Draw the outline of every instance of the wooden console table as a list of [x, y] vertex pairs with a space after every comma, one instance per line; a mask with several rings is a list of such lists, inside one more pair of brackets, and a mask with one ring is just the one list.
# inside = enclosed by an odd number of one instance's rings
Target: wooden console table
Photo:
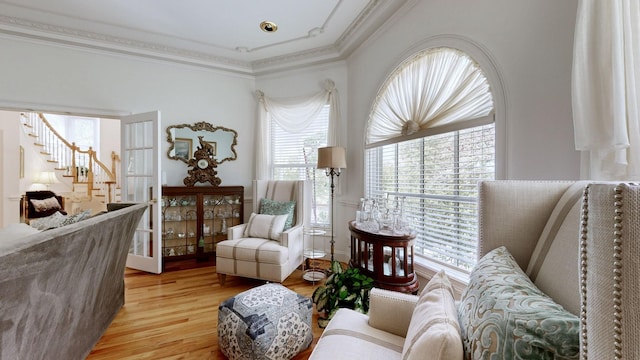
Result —
[[419, 283], [413, 267], [413, 247], [416, 234], [406, 235], [388, 235], [377, 233], [371, 233], [357, 228], [352, 220], [349, 225], [351, 236], [351, 253], [350, 266], [359, 268], [362, 273], [374, 279], [374, 286], [390, 290], [408, 293], [416, 293], [419, 288]]

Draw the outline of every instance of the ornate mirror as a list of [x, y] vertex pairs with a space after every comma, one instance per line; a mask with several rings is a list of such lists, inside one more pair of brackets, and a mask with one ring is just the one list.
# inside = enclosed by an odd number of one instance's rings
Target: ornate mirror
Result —
[[167, 127], [167, 140], [171, 145], [167, 153], [169, 159], [180, 160], [188, 164], [200, 142], [199, 136], [203, 136], [202, 140], [211, 145], [209, 148], [217, 164], [230, 160], [235, 160], [237, 156], [235, 148], [237, 144], [237, 131], [219, 126], [214, 126], [206, 122], [199, 122], [191, 125], [188, 124], [174, 125]]

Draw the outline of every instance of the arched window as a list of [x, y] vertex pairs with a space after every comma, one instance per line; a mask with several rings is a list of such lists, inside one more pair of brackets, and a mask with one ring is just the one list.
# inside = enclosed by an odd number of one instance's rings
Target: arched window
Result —
[[385, 200], [388, 208], [394, 208], [396, 199], [404, 201], [404, 214], [417, 232], [414, 255], [465, 271], [470, 271], [476, 261], [477, 229], [477, 181], [495, 179], [495, 153], [496, 145], [493, 95], [486, 77], [479, 65], [467, 53], [448, 47], [437, 47], [424, 50], [412, 56], [397, 67], [380, 89], [371, 111], [365, 139], [365, 194], [369, 198]]

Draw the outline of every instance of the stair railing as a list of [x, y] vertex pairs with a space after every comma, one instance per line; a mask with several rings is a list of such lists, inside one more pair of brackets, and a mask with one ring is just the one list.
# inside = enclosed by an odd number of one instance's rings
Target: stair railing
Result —
[[98, 159], [96, 153], [90, 146], [88, 150], [81, 150], [79, 146], [68, 141], [55, 130], [42, 113], [21, 113], [23, 125], [29, 129], [28, 134], [34, 138], [34, 144], [41, 148], [40, 153], [48, 157], [47, 161], [55, 164], [56, 170], [63, 171], [63, 177], [71, 177], [75, 190], [77, 184], [85, 184], [87, 196], [91, 199], [95, 192], [105, 196], [107, 202], [115, 201], [115, 192], [119, 184], [116, 170], [120, 162], [119, 156], [112, 151], [111, 158], [111, 169]]

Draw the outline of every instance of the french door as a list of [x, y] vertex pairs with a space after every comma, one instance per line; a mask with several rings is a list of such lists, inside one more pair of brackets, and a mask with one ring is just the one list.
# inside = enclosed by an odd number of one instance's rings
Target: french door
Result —
[[160, 113], [156, 111], [123, 117], [121, 119], [121, 202], [126, 203], [131, 202], [148, 204], [148, 210], [144, 214], [135, 232], [128, 255], [126, 266], [132, 268], [153, 273], [161, 273], [162, 269], [160, 225], [161, 221], [161, 213], [158, 201], [161, 195], [160, 173], [161, 169], [161, 155], [159, 141], [161, 137], [160, 120]]

